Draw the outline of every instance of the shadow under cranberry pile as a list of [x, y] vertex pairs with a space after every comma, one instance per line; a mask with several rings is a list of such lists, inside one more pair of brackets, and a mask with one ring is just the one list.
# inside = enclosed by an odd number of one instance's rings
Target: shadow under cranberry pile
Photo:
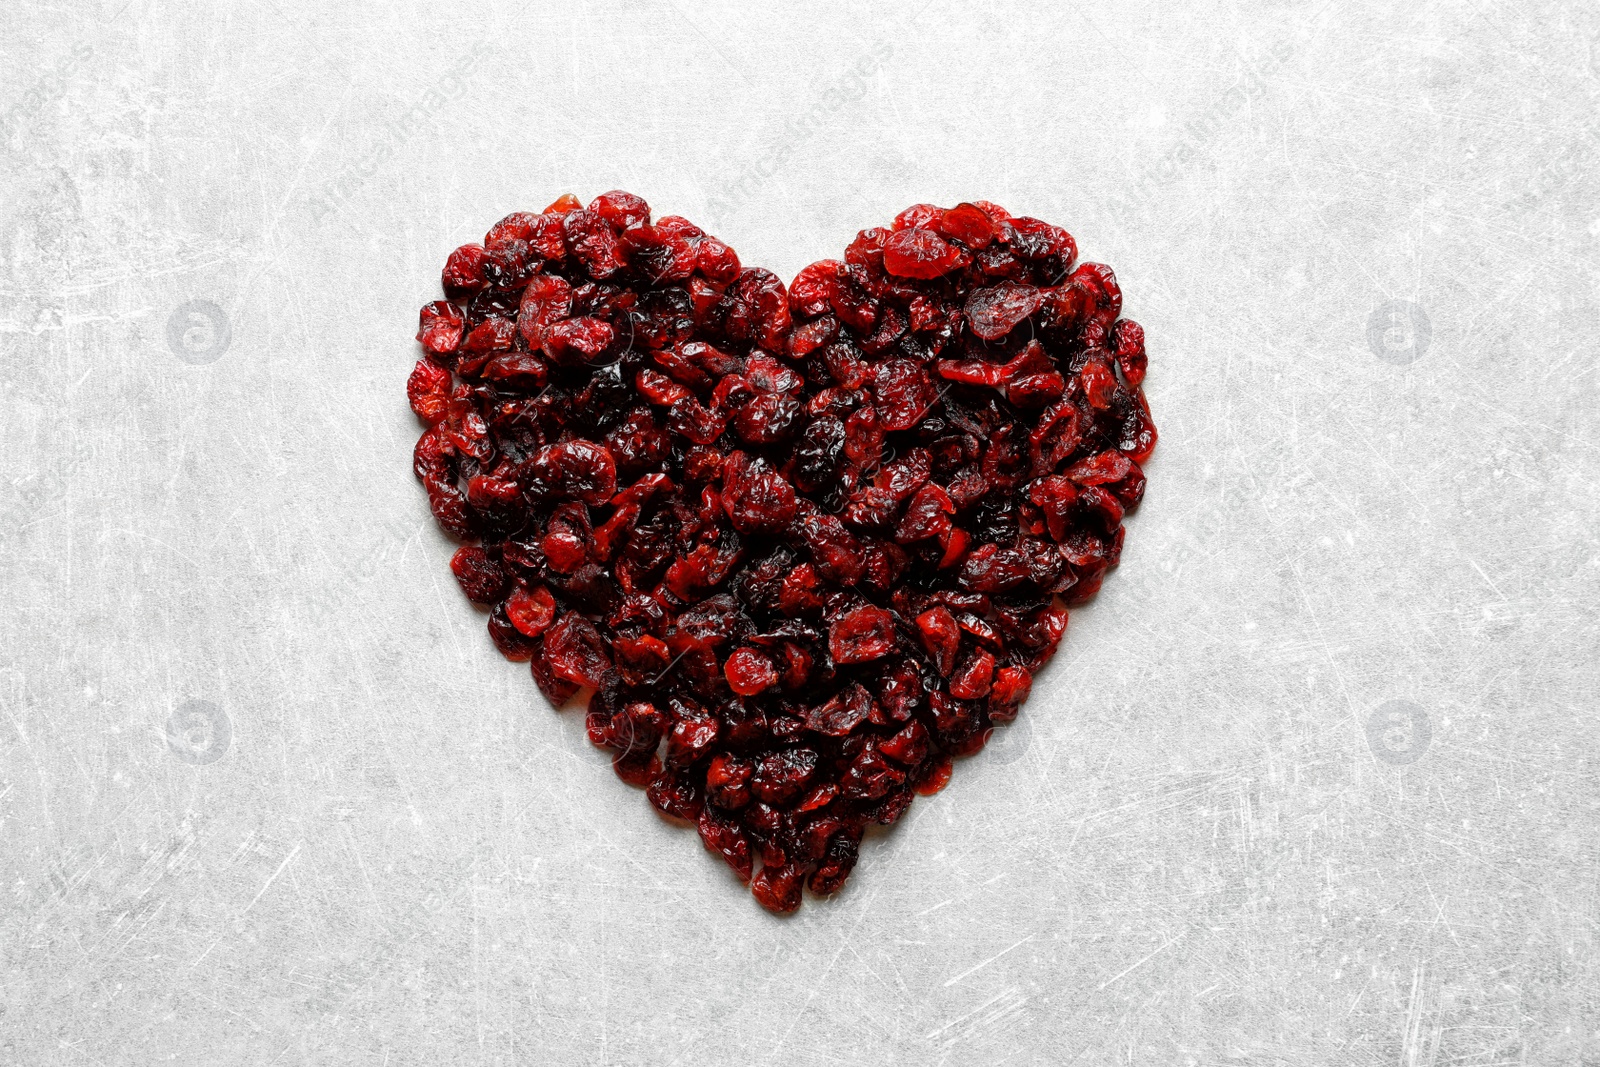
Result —
[[678, 216], [654, 221], [640, 197], [611, 191], [585, 206], [565, 195], [540, 214], [515, 213], [450, 255], [442, 276], [446, 298], [423, 308], [418, 338], [426, 351], [407, 383], [411, 406], [426, 424], [414, 461], [438, 524], [463, 543], [450, 564], [468, 598], [491, 609], [488, 631], [506, 657], [530, 661], [535, 682], [556, 706], [589, 687], [587, 734], [662, 813], [696, 823], [701, 837], [774, 912], [798, 908], [803, 888], [831, 894], [847, 880], [867, 824], [888, 824], [949, 779], [952, 758], [981, 750], [995, 724], [1010, 721], [1067, 627], [1067, 607], [1092, 595], [1120, 555], [1124, 510], [1140, 500], [1156, 435], [1140, 385], [1146, 365], [1142, 327], [1118, 318], [1122, 296], [1108, 266], [1075, 262], [1075, 242], [1064, 229], [984, 203], [910, 207], [888, 227], [863, 230], [843, 256], [804, 268], [787, 289], [770, 271], [742, 266], [733, 249]]

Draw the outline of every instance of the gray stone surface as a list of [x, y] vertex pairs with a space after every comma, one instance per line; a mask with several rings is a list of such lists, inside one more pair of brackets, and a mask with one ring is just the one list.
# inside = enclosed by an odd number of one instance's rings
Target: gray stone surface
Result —
[[[1597, 963], [1597, 406], [1600, 10], [1582, 3], [1133, 5], [798, 5], [781, 16], [736, 3], [187, 4], [13, 0], [0, 20], [0, 862], [0, 1064], [1589, 1064], [1600, 1063]], [[1070, 227], [1087, 257], [1113, 263], [1151, 343], [1149, 392], [1162, 437], [1120, 569], [1073, 626], [1014, 731], [869, 846], [846, 892], [782, 922], [764, 913], [688, 832], [665, 824], [489, 644], [408, 469], [416, 427], [403, 398], [418, 305], [434, 297], [443, 256], [509, 211], [616, 187], [693, 218], [784, 278], [913, 202], [987, 198]]]

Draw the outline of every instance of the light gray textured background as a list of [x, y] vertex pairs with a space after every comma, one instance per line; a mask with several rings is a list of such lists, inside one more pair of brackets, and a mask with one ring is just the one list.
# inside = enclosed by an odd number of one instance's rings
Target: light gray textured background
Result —
[[[805, 5], [780, 18], [734, 3], [217, 4], [10, 2], [0, 20], [0, 1035], [1, 1064], [1599, 1064], [1597, 622], [1600, 10], [1583, 3], [1073, 5]], [[508, 212], [616, 187], [694, 219], [785, 279], [911, 203], [986, 198], [1071, 228], [1086, 257], [1113, 263], [1153, 353], [1148, 390], [1162, 437], [1120, 569], [1073, 626], [1016, 727], [867, 848], [847, 891], [782, 922], [764, 913], [691, 833], [665, 824], [491, 644], [445, 568], [449, 552], [408, 469], [417, 427], [403, 400], [419, 304], [435, 297], [443, 257]]]

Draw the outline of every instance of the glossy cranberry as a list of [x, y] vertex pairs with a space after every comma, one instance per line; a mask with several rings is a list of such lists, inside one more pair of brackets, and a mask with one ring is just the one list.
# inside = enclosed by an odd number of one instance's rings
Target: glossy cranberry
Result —
[[894, 616], [888, 611], [868, 604], [848, 611], [832, 624], [829, 630], [828, 644], [831, 657], [837, 664], [857, 664], [880, 658], [888, 654], [895, 646]]
[[572, 288], [565, 278], [553, 274], [540, 274], [529, 280], [520, 300], [518, 318], [519, 331], [530, 348], [542, 348], [544, 332], [548, 327], [570, 316], [572, 304]]
[[740, 648], [729, 657], [725, 667], [725, 673], [729, 687], [740, 696], [754, 696], [777, 684], [779, 679], [778, 671], [769, 657], [751, 648]]
[[463, 590], [469, 599], [478, 604], [493, 604], [498, 601], [507, 583], [507, 578], [504, 569], [496, 555], [479, 546], [463, 546], [456, 551], [451, 561], [451, 568]]
[[554, 619], [556, 607], [554, 598], [547, 588], [540, 586], [532, 590], [517, 590], [508, 597], [505, 604], [509, 620], [518, 631], [529, 637], [535, 637], [546, 631]]
[[927, 280], [942, 277], [960, 265], [965, 257], [958, 245], [947, 242], [933, 231], [916, 226], [893, 233], [885, 242], [883, 248], [883, 266], [891, 274], [906, 278]]
[[996, 340], [1005, 336], [1020, 322], [1037, 312], [1043, 304], [1043, 293], [1033, 286], [1007, 281], [995, 286], [975, 290], [967, 299], [964, 310], [973, 333], [984, 340]]
[[436, 355], [445, 355], [455, 351], [463, 336], [465, 328], [465, 318], [459, 308], [447, 301], [435, 301], [424, 306], [421, 311], [419, 330], [416, 338], [429, 353]]
[[411, 406], [416, 415], [430, 425], [436, 424], [446, 416], [450, 399], [451, 375], [448, 370], [429, 359], [425, 358], [417, 362], [407, 383], [407, 395]]
[[450, 254], [442, 273], [442, 287], [447, 297], [453, 300], [471, 297], [486, 288], [488, 284], [486, 269], [489, 254], [482, 245], [468, 244], [458, 248]]
[[610, 668], [610, 662], [603, 642], [594, 625], [580, 615], [566, 614], [550, 630], [544, 638], [544, 652], [552, 670], [556, 675], [580, 686], [597, 687], [603, 683]]

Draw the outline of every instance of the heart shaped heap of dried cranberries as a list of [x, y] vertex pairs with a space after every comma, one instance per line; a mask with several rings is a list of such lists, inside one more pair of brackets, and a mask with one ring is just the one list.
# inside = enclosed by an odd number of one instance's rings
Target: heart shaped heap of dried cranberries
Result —
[[411, 407], [426, 424], [414, 461], [438, 524], [463, 543], [450, 564], [468, 598], [490, 608], [488, 631], [507, 658], [530, 661], [535, 682], [556, 706], [588, 687], [587, 734], [662, 813], [691, 822], [769, 910], [793, 911], [802, 891], [836, 892], [851, 872], [866, 825], [894, 823], [917, 793], [936, 792], [949, 778], [952, 758], [981, 750], [996, 723], [1011, 721], [1067, 625], [1066, 606], [1092, 595], [1121, 552], [1124, 510], [1140, 500], [1156, 435], [1140, 386], [1146, 362], [1142, 327], [1119, 317], [1121, 293], [1108, 266], [1075, 263], [1075, 241], [1064, 229], [982, 202], [906, 209], [890, 227], [862, 230], [843, 257], [806, 266], [789, 286], [679, 216], [654, 221], [640, 197], [612, 191], [584, 206], [566, 195], [540, 214], [514, 213], [447, 258], [443, 300], [423, 307], [418, 338], [426, 351], [407, 383]]

